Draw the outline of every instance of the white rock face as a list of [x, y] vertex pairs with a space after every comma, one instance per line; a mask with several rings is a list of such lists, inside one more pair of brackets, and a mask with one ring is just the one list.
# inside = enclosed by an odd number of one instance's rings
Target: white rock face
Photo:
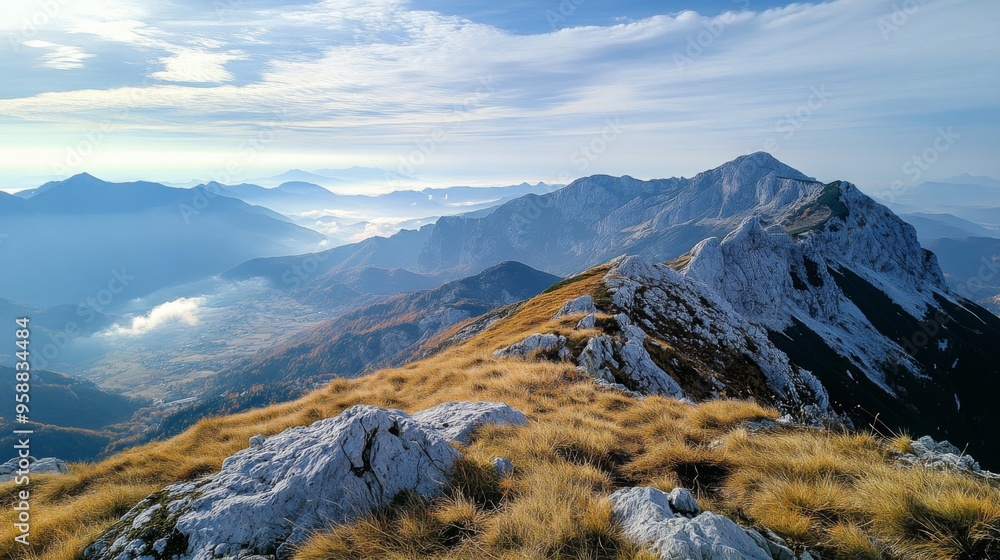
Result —
[[[35, 474], [65, 474], [70, 471], [66, 463], [60, 459], [52, 457], [37, 459], [30, 456], [26, 458], [28, 466], [29, 476]], [[4, 482], [13, 480], [17, 477], [17, 472], [21, 467], [21, 459], [16, 457], [0, 465], [0, 482]]]
[[553, 317], [553, 319], [565, 316], [579, 314], [592, 314], [598, 312], [590, 295], [583, 295], [568, 302], [561, 307]]
[[200, 481], [173, 485], [139, 503], [85, 552], [85, 558], [115, 560], [176, 558], [198, 560], [256, 554], [284, 557], [290, 552], [289, 547], [307, 539], [310, 532], [337, 522], [348, 522], [367, 511], [386, 506], [400, 491], [411, 490], [426, 498], [438, 494], [446, 484], [458, 453], [436, 430], [423, 426], [402, 412], [356, 405], [339, 416], [304, 427], [292, 428], [268, 439], [262, 445], [240, 451], [226, 460], [220, 473]]
[[701, 511], [692, 508], [690, 493], [673, 491], [669, 496], [658, 490], [646, 486], [620, 489], [609, 497], [613, 512], [628, 538], [646, 545], [662, 559], [671, 560], [794, 560], [794, 554], [781, 544], [764, 539], [758, 532], [752, 535], [727, 518], [710, 512], [699, 513], [687, 516], [675, 510], [671, 503], [671, 495], [679, 506], [692, 511]]
[[[219, 473], [198, 481], [175, 484], [144, 499], [83, 553], [88, 560], [204, 560], [222, 558], [288, 558], [294, 545], [305, 541], [312, 532], [339, 522], [349, 522], [368, 511], [383, 508], [402, 491], [412, 491], [425, 498], [439, 494], [449, 480], [453, 463], [460, 455], [448, 441], [467, 443], [473, 431], [488, 423], [526, 424], [524, 414], [502, 403], [478, 402], [449, 402], [411, 416], [399, 411], [361, 405], [350, 408], [337, 417], [319, 421], [307, 427], [292, 428], [270, 438], [252, 437], [250, 447], [226, 459]], [[502, 477], [514, 468], [508, 459], [498, 459], [495, 466]]]
[[[635, 364], [644, 364], [650, 355], [640, 356], [638, 351], [647, 332], [681, 350], [674, 366], [685, 367], [677, 360], [690, 358], [702, 361], [690, 367], [702, 367], [699, 373], [725, 373], [725, 366], [718, 361], [720, 356], [729, 355], [736, 362], [754, 364], [760, 371], [780, 407], [817, 420], [832, 415], [826, 390], [810, 372], [793, 367], [787, 356], [773, 345], [765, 328], [748, 321], [724, 299], [702, 282], [681, 274], [664, 265], [648, 263], [636, 257], [626, 257], [615, 260], [603, 281], [613, 294], [614, 305], [625, 312], [616, 316], [624, 338], [632, 344], [632, 358]], [[724, 387], [723, 381], [713, 380], [716, 386]], [[618, 355], [618, 359], [624, 363], [624, 356]], [[588, 364], [596, 361], [588, 357]]]
[[[912, 360], [898, 344], [882, 335], [857, 306], [841, 290], [828, 270], [846, 265], [852, 270], [874, 279], [878, 276], [864, 266], [871, 258], [844, 264], [838, 260], [846, 250], [820, 234], [809, 236], [797, 243], [783, 229], [776, 227], [765, 229], [758, 218], [751, 218], [721, 241], [712, 237], [696, 246], [683, 275], [706, 286], [748, 321], [779, 333], [798, 322], [821, 336], [827, 344], [839, 354], [850, 357], [867, 377], [891, 395], [895, 393], [886, 380], [884, 363], [888, 360], [913, 370]], [[914, 282], [908, 272], [906, 277], [881, 278], [872, 284], [899, 296], [899, 287], [888, 289], [894, 285], [906, 286]], [[915, 314], [933, 300], [929, 292], [919, 304], [911, 298], [901, 302]], [[898, 228], [885, 224], [882, 229], [901, 235], [905, 225], [900, 222]], [[869, 234], [865, 231], [839, 242], [850, 244]], [[892, 242], [905, 243], [905, 238]], [[936, 286], [932, 281], [925, 286]]]
[[560, 358], [568, 358], [570, 353], [566, 347], [566, 337], [549, 333], [545, 334], [537, 333], [527, 337], [523, 340], [507, 347], [498, 350], [493, 353], [494, 357], [501, 358], [505, 357], [526, 358], [538, 351], [557, 351]]
[[503, 403], [489, 402], [472, 402], [457, 401], [444, 403], [417, 413], [411, 418], [424, 426], [434, 430], [446, 440], [463, 444], [469, 444], [473, 433], [484, 425], [490, 424], [513, 425], [526, 425], [528, 421], [523, 413]]

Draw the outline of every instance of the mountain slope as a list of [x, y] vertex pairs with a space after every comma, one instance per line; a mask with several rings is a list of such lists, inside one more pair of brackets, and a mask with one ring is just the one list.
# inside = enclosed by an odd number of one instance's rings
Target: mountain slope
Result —
[[[1000, 464], [996, 438], [991, 428], [1000, 418], [988, 395], [1000, 389], [1000, 318], [948, 290], [934, 254], [921, 249], [912, 227], [844, 181], [824, 185], [800, 180], [799, 197], [770, 215], [751, 217], [723, 238], [708, 237], [670, 267], [630, 257], [611, 262], [594, 297], [598, 319], [575, 326], [572, 337], [565, 332], [541, 333], [550, 339], [528, 338], [521, 345], [560, 359], [571, 358], [596, 378], [636, 391], [698, 398], [750, 396], [804, 422], [845, 422], [863, 426], [877, 420], [895, 430], [911, 430], [957, 441], [991, 464]], [[526, 354], [513, 347], [507, 353]]]
[[17, 212], [5, 218], [5, 229], [9, 234], [0, 245], [0, 257], [7, 262], [32, 263], [15, 276], [6, 274], [0, 281], [0, 291], [5, 297], [34, 305], [76, 304], [99, 299], [101, 309], [122, 293], [131, 298], [174, 284], [213, 275], [253, 257], [294, 253], [316, 246], [324, 236], [291, 223], [285, 217], [265, 208], [250, 206], [236, 199], [214, 196], [203, 189], [175, 189], [152, 183], [108, 183], [83, 173], [68, 180], [43, 186], [37, 194], [27, 199], [0, 199], [0, 213], [10, 206]]
[[447, 283], [435, 289], [409, 294], [402, 294], [385, 301], [351, 312], [296, 337], [279, 347], [220, 374], [218, 387], [226, 391], [261, 383], [269, 384], [303, 377], [303, 371], [312, 376], [336, 375], [343, 377], [405, 362], [421, 344], [451, 326], [494, 309], [532, 297], [560, 279], [556, 276], [541, 272], [516, 262], [506, 262], [488, 269], [474, 276]]
[[[0, 440], [5, 449], [13, 449], [16, 437], [11, 431], [15, 429], [34, 429], [39, 435], [33, 439], [31, 450], [36, 457], [56, 456], [67, 461], [91, 460], [99, 456], [102, 450], [118, 436], [110, 427], [130, 420], [135, 412], [149, 403], [105, 391], [90, 382], [59, 373], [41, 370], [31, 370], [30, 413], [31, 425], [15, 425], [11, 413], [0, 414], [0, 426], [4, 427], [4, 434]], [[6, 402], [15, 403], [15, 388], [13, 384], [4, 384], [0, 389], [0, 397]], [[0, 375], [7, 379], [14, 379], [15, 369], [8, 367], [0, 367]]]
[[352, 377], [381, 368], [406, 363], [426, 352], [426, 346], [451, 327], [501, 307], [522, 301], [536, 295], [557, 281], [559, 277], [538, 271], [516, 262], [505, 262], [490, 268], [474, 276], [450, 282], [434, 289], [400, 295], [353, 311], [311, 329], [274, 348], [243, 360], [219, 372], [205, 389], [208, 397], [161, 420], [153, 431], [142, 435], [142, 439], [174, 434], [207, 415], [236, 411], [290, 399], [333, 378]]

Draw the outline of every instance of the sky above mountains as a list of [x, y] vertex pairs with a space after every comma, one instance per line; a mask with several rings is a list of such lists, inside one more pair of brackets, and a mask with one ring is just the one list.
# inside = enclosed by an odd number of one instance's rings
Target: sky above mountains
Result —
[[36, 186], [40, 179], [87, 171], [108, 179], [213, 180], [230, 183], [290, 169], [372, 165], [437, 183], [565, 182], [595, 172], [644, 178], [693, 174], [744, 153], [763, 150], [822, 179], [846, 178], [865, 186], [909, 185], [962, 172], [1000, 176], [996, 150], [1000, 140], [1000, 35], [995, 32], [1000, 2], [964, 0], [849, 0], [794, 4], [748, 0], [661, 2], [574, 0], [480, 4], [449, 0], [297, 1], [233, 0], [152, 2], [135, 0], [46, 0], [6, 6], [0, 26], [0, 69], [8, 78], [0, 86], [0, 188]]

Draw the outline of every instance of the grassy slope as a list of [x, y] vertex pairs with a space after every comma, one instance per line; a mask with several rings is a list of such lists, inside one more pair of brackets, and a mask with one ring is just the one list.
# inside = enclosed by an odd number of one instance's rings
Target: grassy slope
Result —
[[[494, 325], [481, 335], [431, 358], [355, 380], [340, 380], [297, 401], [232, 416], [207, 419], [174, 439], [133, 449], [96, 464], [75, 464], [70, 475], [33, 479], [32, 558], [66, 560], [78, 558], [82, 548], [143, 496], [172, 482], [215, 472], [224, 458], [247, 445], [247, 438], [257, 433], [268, 434], [337, 414], [353, 404], [365, 403], [416, 411], [450, 400], [504, 400], [525, 412], [533, 422], [524, 428], [488, 428], [466, 449], [447, 496], [427, 504], [403, 495], [396, 505], [356, 524], [316, 535], [299, 553], [300, 560], [383, 557], [494, 558], [651, 558], [621, 538], [604, 498], [617, 487], [645, 483], [665, 490], [679, 484], [697, 489], [701, 504], [750, 525], [769, 527], [792, 542], [839, 558], [985, 558], [1000, 553], [1000, 489], [955, 473], [895, 467], [889, 445], [905, 445], [905, 441], [887, 441], [871, 435], [795, 429], [750, 433], [743, 420], [774, 417], [776, 412], [744, 401], [718, 401], [695, 405], [653, 397], [638, 401], [598, 389], [569, 364], [492, 359], [490, 352], [534, 332], [570, 331], [573, 319], [549, 324], [549, 317], [568, 299], [596, 289], [600, 272], [536, 297], [515, 315]], [[13, 542], [10, 510], [0, 513], [0, 558], [27, 557]], [[510, 457], [517, 469], [513, 476], [497, 481], [488, 465], [496, 455]], [[12, 503], [15, 487], [0, 487], [0, 500]]]

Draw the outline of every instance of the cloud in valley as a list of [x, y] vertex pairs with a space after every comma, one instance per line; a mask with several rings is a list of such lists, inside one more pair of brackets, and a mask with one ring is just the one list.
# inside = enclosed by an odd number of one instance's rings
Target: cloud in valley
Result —
[[132, 318], [126, 327], [116, 323], [105, 333], [114, 336], [140, 336], [148, 334], [164, 326], [182, 324], [188, 326], [196, 326], [199, 321], [198, 316], [199, 308], [205, 303], [205, 298], [201, 297], [187, 298], [182, 297], [156, 306], [146, 314]]

